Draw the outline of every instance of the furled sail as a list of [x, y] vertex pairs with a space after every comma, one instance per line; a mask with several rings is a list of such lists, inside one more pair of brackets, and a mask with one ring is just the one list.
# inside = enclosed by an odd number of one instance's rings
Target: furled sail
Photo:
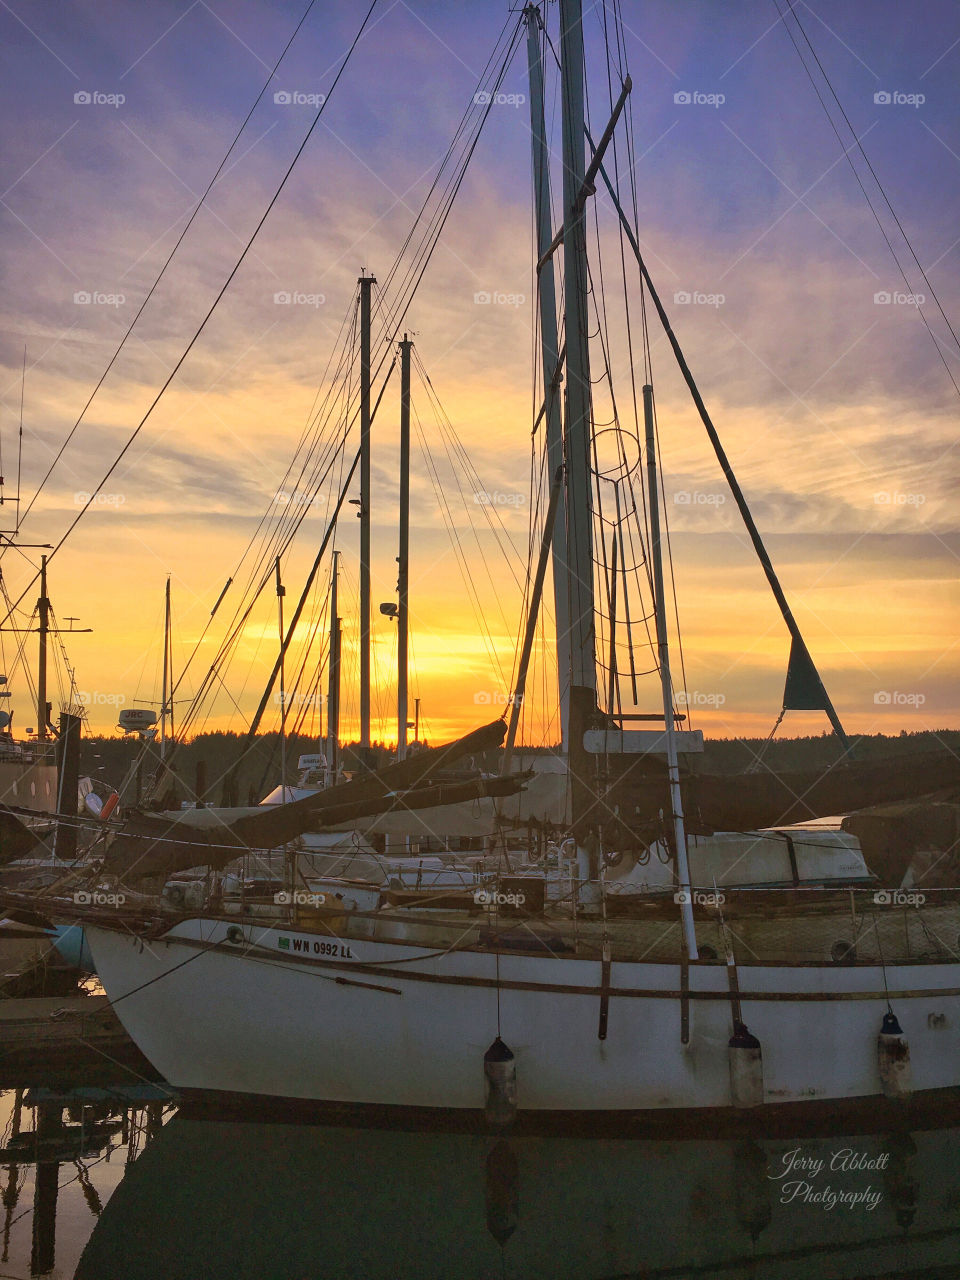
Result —
[[127, 881], [163, 875], [198, 865], [223, 866], [247, 850], [277, 848], [295, 839], [303, 832], [400, 809], [412, 810], [461, 802], [485, 796], [512, 795], [522, 788], [528, 774], [441, 781], [436, 776], [460, 759], [501, 744], [507, 728], [500, 719], [449, 744], [419, 752], [372, 775], [331, 787], [288, 804], [237, 808], [207, 807], [160, 813], [132, 812], [114, 838], [102, 869]]

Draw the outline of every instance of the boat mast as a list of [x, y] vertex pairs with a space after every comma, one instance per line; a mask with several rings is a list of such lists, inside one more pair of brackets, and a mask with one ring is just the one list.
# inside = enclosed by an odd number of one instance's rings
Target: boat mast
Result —
[[575, 841], [581, 905], [594, 908], [600, 899], [598, 854], [600, 847], [597, 814], [595, 768], [585, 749], [584, 735], [597, 716], [592, 534], [593, 509], [589, 460], [591, 417], [586, 248], [583, 192], [585, 173], [584, 119], [584, 60], [581, 0], [560, 0], [563, 174], [564, 323], [566, 358], [564, 441], [567, 520], [565, 566], [570, 642], [570, 672], [567, 764], [569, 813]]
[[654, 586], [655, 621], [665, 729], [666, 751], [683, 937], [688, 956], [692, 961], [699, 958], [694, 924], [690, 878], [680, 782], [669, 658], [663, 576], [652, 385], [644, 385], [643, 398], [651, 539], [651, 556]]
[[38, 600], [38, 619], [39, 641], [37, 695], [37, 737], [39, 742], [46, 742], [48, 738], [47, 675], [47, 651], [49, 627], [49, 610], [50, 604], [47, 594], [47, 557], [44, 553], [41, 557], [40, 586], [40, 596]]
[[[547, 255], [553, 239], [551, 216], [549, 165], [544, 106], [544, 83], [540, 34], [541, 19], [538, 7], [529, 3], [524, 12], [526, 20], [534, 192], [538, 262]], [[546, 437], [547, 475], [554, 477], [563, 464], [563, 441], [559, 384], [559, 350], [554, 266], [551, 254], [540, 269], [538, 289]], [[560, 491], [552, 541], [552, 555], [560, 720], [563, 749], [568, 747], [570, 661], [569, 596], [567, 582], [565, 547], [567, 521], [565, 494]]]
[[[161, 715], [160, 724], [160, 760], [164, 761], [166, 754], [166, 729], [168, 709], [168, 696], [169, 686], [172, 682], [171, 655], [171, 579], [169, 574], [166, 579], [165, 596], [165, 616]], [[171, 717], [172, 721], [172, 691], [169, 695]]]
[[[585, 177], [584, 103], [584, 60], [581, 0], [560, 0], [562, 89], [564, 305], [566, 354], [565, 417], [565, 459], [567, 471], [566, 585], [568, 589], [571, 675], [570, 704], [576, 699], [592, 709], [596, 707], [596, 672], [594, 614], [592, 511], [589, 454], [590, 428], [590, 370], [588, 340], [588, 309], [584, 202], [580, 199]], [[583, 726], [571, 727], [571, 733], [582, 732]]]
[[339, 551], [333, 551], [330, 596], [330, 622], [327, 723], [328, 743], [328, 776], [335, 781], [339, 767], [339, 712], [340, 690], [340, 620], [338, 616], [338, 595]]
[[368, 765], [368, 751], [370, 747], [371, 683], [371, 557], [370, 553], [371, 477], [371, 293], [375, 278], [364, 274], [359, 278], [360, 294], [360, 433], [360, 522], [360, 735], [364, 766]]
[[286, 803], [286, 717], [287, 713], [285, 679], [285, 642], [283, 601], [285, 596], [285, 588], [282, 582], [280, 557], [276, 556], [275, 563], [276, 591], [278, 606], [278, 624], [280, 653], [279, 692], [281, 709], [280, 736], [281, 783], [282, 803]]
[[400, 487], [398, 603], [398, 721], [397, 760], [404, 760], [407, 749], [408, 694], [408, 629], [410, 458], [410, 366], [412, 341], [405, 335], [400, 343], [401, 363], [400, 473]]

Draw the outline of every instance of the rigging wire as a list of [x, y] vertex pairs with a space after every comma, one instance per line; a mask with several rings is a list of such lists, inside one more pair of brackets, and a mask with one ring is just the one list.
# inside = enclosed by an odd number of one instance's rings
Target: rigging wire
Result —
[[[295, 166], [306, 147], [343, 74], [366, 28], [378, 0], [372, 1], [324, 99], [277, 188], [247, 241], [239, 257], [180, 357], [125, 444], [100, 481], [89, 495], [85, 504], [47, 555], [48, 564], [54, 558], [96, 499], [103, 487], [134, 443], [162, 397], [176, 376], [247, 256], [256, 238], [286, 185]], [[36, 574], [18, 599], [22, 600], [40, 574]]]
[[[487, 83], [493, 67], [496, 73], [491, 83], [493, 91], [486, 95], [486, 106], [476, 119], [476, 94], [464, 113], [457, 131], [411, 229], [387, 277], [378, 311], [383, 317], [382, 336], [398, 331], [433, 253], [462, 182], [498, 89], [506, 74], [516, 47], [520, 24], [516, 24], [512, 36], [504, 40], [512, 23], [508, 20], [484, 71], [481, 83]], [[387, 288], [400, 271], [407, 248], [411, 244], [434, 195], [438, 189], [441, 193], [437, 209], [431, 214], [393, 300], [386, 300]], [[346, 435], [359, 413], [359, 392], [351, 382], [346, 403], [345, 427], [337, 449], [342, 450]], [[374, 378], [378, 376], [392, 348], [392, 341], [382, 341], [380, 356], [374, 368]], [[440, 188], [440, 180], [456, 155], [456, 145], [462, 134], [465, 138], [464, 150], [454, 162], [445, 187]], [[225, 657], [229, 646], [226, 641], [214, 663], [220, 663]], [[260, 575], [260, 590], [264, 590], [267, 574], [265, 569]], [[472, 131], [464, 131], [472, 116], [474, 120]], [[318, 492], [321, 482], [310, 485], [314, 492]], [[255, 568], [251, 575], [251, 585], [257, 572]], [[249, 606], [242, 614], [249, 617]], [[290, 545], [288, 536], [284, 545]]]
[[[26, 518], [81, 423], [86, 413], [120, 355], [136, 324], [162, 280], [174, 257], [217, 181], [251, 118], [277, 72], [283, 60], [314, 6], [316, 0], [310, 1], [244, 119], [240, 127], [156, 277], [78, 416], [38, 486], [22, 517]], [[21, 438], [22, 434], [22, 417], [21, 413]]]
[[[880, 194], [956, 346], [960, 351], [960, 340], [943, 307], [937, 294], [924, 269], [881, 181], [863, 146], [801, 21], [794, 5], [790, 4], [788, 9], [812, 56], [845, 124], [853, 137], [855, 145], [877, 187]], [[772, 1], [841, 147], [843, 154], [872, 213], [886, 245], [899, 271], [908, 292], [913, 292], [909, 279], [872, 200], [850, 154], [852, 147], [844, 147], [842, 136], [812, 72], [777, 0]], [[947, 362], [941, 345], [920, 306], [915, 306], [915, 310], [936, 348], [939, 357], [955, 390], [960, 398], [960, 386]]]

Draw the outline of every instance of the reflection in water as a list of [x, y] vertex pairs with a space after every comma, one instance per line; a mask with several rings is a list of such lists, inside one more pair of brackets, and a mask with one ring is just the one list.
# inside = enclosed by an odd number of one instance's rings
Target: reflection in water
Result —
[[[21, 1268], [15, 1275], [25, 1274], [29, 1258], [29, 1276], [69, 1276], [92, 1226], [102, 1212], [104, 1200], [117, 1184], [122, 1170], [104, 1165], [118, 1146], [126, 1147], [126, 1162], [131, 1164], [150, 1137], [162, 1128], [163, 1101], [134, 1105], [148, 1097], [164, 1099], [168, 1092], [164, 1087], [137, 1085], [132, 1087], [18, 1090], [0, 1096], [6, 1116], [0, 1158], [3, 1211], [2, 1261], [5, 1275], [11, 1274], [7, 1267]], [[58, 1210], [66, 1202], [70, 1229], [58, 1266], [58, 1238], [63, 1245], [63, 1232], [58, 1233]], [[87, 1212], [76, 1216], [81, 1203]]]
[[712, 1276], [797, 1280], [876, 1276], [908, 1271], [930, 1277], [954, 1275], [960, 1242], [960, 1130], [831, 1138], [657, 1141], [483, 1136], [199, 1120], [175, 1116], [129, 1170], [95, 1225], [75, 1280], [237, 1280], [326, 1275], [367, 1280], [452, 1280], [456, 1277], [565, 1278]]
[[486, 1159], [486, 1219], [488, 1230], [499, 1245], [504, 1246], [517, 1227], [519, 1219], [519, 1165], [516, 1153], [506, 1141], [500, 1140], [494, 1146]]
[[932, 1280], [960, 1275], [960, 1130], [893, 1131], [865, 1136], [699, 1140], [621, 1140], [464, 1134], [192, 1119], [174, 1114], [163, 1088], [143, 1084], [126, 1088], [27, 1089], [0, 1095], [0, 1193], [3, 1203], [2, 1275], [64, 1277], [86, 1280], [298, 1280], [334, 1274], [339, 1280], [458, 1280], [592, 1280], [717, 1277], [733, 1280], [836, 1280], [909, 1274]]
[[772, 1196], [775, 1183], [768, 1173], [767, 1153], [755, 1140], [736, 1144], [733, 1154], [733, 1174], [732, 1181], [736, 1220], [755, 1244], [772, 1219]]
[[31, 1276], [43, 1276], [52, 1271], [54, 1266], [58, 1181], [60, 1165], [56, 1157], [56, 1145], [63, 1139], [62, 1108], [48, 1104], [38, 1105], [36, 1132], [39, 1159], [36, 1165], [34, 1191], [34, 1204], [31, 1261]]

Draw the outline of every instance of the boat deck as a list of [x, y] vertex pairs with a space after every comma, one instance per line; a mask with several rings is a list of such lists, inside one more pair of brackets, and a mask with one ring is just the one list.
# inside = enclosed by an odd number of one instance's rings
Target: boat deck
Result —
[[[695, 919], [701, 961], [725, 963], [729, 950], [740, 965], [823, 964], [869, 965], [957, 961], [960, 956], [960, 894], [953, 890], [929, 895], [921, 906], [876, 902], [873, 890], [868, 893], [766, 894], [729, 894], [721, 908], [696, 906]], [[228, 916], [230, 920], [275, 925], [328, 936], [461, 949], [547, 954], [598, 959], [606, 952], [614, 962], [676, 962], [683, 948], [679, 910], [672, 900], [650, 900], [634, 903], [629, 912], [603, 918], [599, 912], [574, 911], [569, 903], [550, 905], [544, 914], [535, 916], [453, 908], [443, 905], [364, 911], [319, 907], [280, 913], [272, 904]]]

